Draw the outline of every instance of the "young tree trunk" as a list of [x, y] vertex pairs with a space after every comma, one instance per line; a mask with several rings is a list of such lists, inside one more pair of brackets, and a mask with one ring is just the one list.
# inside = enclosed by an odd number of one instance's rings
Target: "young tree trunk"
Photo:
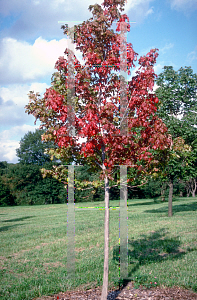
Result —
[[173, 182], [174, 181], [170, 180], [169, 187], [170, 188], [169, 191], [168, 207], [168, 217], [172, 217], [172, 203], [173, 189]]
[[103, 284], [102, 291], [101, 300], [107, 300], [108, 288], [108, 273], [109, 265], [108, 267], [109, 253], [109, 180], [106, 176], [105, 178], [105, 214], [104, 233], [104, 267], [103, 280]]

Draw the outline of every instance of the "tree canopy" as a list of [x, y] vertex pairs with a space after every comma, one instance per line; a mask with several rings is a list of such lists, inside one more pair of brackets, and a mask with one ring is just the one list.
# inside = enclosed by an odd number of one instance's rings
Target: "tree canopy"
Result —
[[182, 137], [185, 141], [185, 143], [191, 145], [192, 142], [197, 139], [197, 74], [193, 73], [192, 67], [182, 67], [177, 71], [174, 70], [172, 66], [164, 66], [164, 71], [159, 74], [156, 80], [158, 87], [156, 90], [156, 94], [159, 100], [159, 106], [157, 111], [157, 115], [162, 118], [163, 122], [167, 125], [169, 133], [172, 135], [172, 138]]

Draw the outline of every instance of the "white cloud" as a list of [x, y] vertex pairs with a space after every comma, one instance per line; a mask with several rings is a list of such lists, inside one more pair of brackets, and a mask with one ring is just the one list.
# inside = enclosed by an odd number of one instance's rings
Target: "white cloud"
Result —
[[16, 148], [20, 147], [19, 146], [19, 142], [18, 141], [6, 140], [5, 141], [1, 141], [0, 154], [0, 161], [6, 161], [10, 163], [17, 163], [18, 160], [16, 156]]
[[147, 16], [154, 13], [153, 7], [152, 7], [146, 12], [145, 16]]
[[9, 129], [10, 130], [5, 130], [0, 133], [0, 161], [7, 161], [11, 163], [15, 163], [19, 160], [18, 159], [16, 155], [16, 149], [20, 147], [19, 143], [20, 139], [29, 131], [33, 132], [40, 126], [33, 126], [25, 124], [21, 126], [16, 126]]
[[28, 100], [28, 98], [27, 94], [30, 90], [34, 90], [39, 92], [42, 93], [49, 87], [46, 83], [33, 83], [30, 85], [26, 85], [28, 84], [22, 85], [15, 85], [17, 84], [6, 86], [8, 87], [1, 87], [0, 89], [0, 93], [1, 97], [4, 101], [4, 103], [5, 103], [10, 100], [15, 104], [19, 106], [23, 106], [27, 104]]
[[175, 9], [180, 11], [184, 11], [185, 13], [191, 11], [196, 10], [197, 8], [197, 0], [170, 0], [172, 10], [173, 9]]
[[154, 82], [153, 92], [155, 92], [159, 86], [155, 83]]
[[195, 51], [190, 51], [192, 52], [188, 53], [187, 57], [187, 61], [190, 63], [191, 63], [195, 60], [197, 60], [197, 45], [194, 50]]
[[[47, 77], [50, 79], [53, 72], [58, 71], [54, 67], [56, 62], [60, 56], [64, 56], [64, 52], [66, 48], [71, 48], [71, 44], [70, 39], [62, 39], [58, 41], [56, 40], [48, 41], [40, 37], [35, 40], [33, 45], [26, 42], [17, 41], [16, 39], [9, 38], [5, 38], [1, 41], [0, 72], [0, 84], [10, 84], [34, 81]], [[74, 52], [78, 60], [82, 63], [82, 55], [80, 51], [75, 49], [75, 44], [74, 46]]]
[[167, 44], [162, 48], [160, 49], [160, 53], [163, 54], [167, 52], [168, 50], [173, 48], [174, 46], [174, 44], [173, 43], [169, 43]]
[[162, 72], [163, 70], [164, 64], [161, 64], [159, 63], [155, 65], [154, 68], [155, 73], [158, 74]]
[[150, 3], [154, 1], [155, 0], [128, 0], [126, 5], [125, 6], [125, 12], [127, 15], [129, 11], [130, 13], [128, 14], [132, 17], [130, 17], [130, 21], [137, 21], [135, 22], [140, 23], [142, 22], [144, 18], [153, 13], [154, 13], [153, 8], [154, 7], [149, 8]]
[[49, 85], [45, 83], [41, 83], [35, 82], [33, 83], [29, 86], [27, 86], [26, 91], [28, 88], [28, 93], [31, 89], [31, 91], [39, 92], [42, 96], [44, 94], [47, 88], [49, 88]]
[[13, 140], [18, 136], [23, 136], [29, 131], [35, 131], [40, 126], [34, 126], [26, 124], [21, 125], [23, 126], [15, 126], [7, 130], [2, 131], [0, 134], [0, 139], [3, 140], [8, 139]]
[[66, 39], [48, 41], [40, 37], [35, 40], [33, 46], [26, 42], [22, 42], [12, 38], [4, 38], [1, 42], [0, 72], [0, 81], [2, 84], [19, 83], [37, 80], [46, 76], [50, 78], [52, 73], [55, 71], [54, 66], [59, 56], [63, 56], [64, 52], [67, 47], [68, 43]]
[[10, 85], [6, 87], [1, 87], [0, 90], [0, 126], [2, 127], [9, 126], [20, 126], [25, 123], [34, 122], [34, 117], [25, 113], [25, 105], [27, 105], [29, 101], [28, 96], [29, 91], [39, 92], [42, 96], [45, 91], [49, 86], [45, 83], [33, 83], [30, 85]]

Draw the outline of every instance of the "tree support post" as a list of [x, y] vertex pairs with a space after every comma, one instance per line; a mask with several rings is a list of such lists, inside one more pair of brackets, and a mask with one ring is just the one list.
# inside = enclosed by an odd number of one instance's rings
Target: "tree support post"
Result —
[[128, 278], [128, 233], [127, 218], [128, 220], [127, 213], [127, 166], [123, 165], [121, 166], [120, 167], [120, 201], [119, 222], [119, 242], [120, 246], [119, 250], [120, 256], [120, 263], [119, 278], [123, 278], [124, 279]]
[[67, 215], [67, 276], [70, 281], [74, 279], [75, 277], [75, 221], [74, 200], [74, 165], [68, 165], [68, 201], [67, 206], [68, 204]]

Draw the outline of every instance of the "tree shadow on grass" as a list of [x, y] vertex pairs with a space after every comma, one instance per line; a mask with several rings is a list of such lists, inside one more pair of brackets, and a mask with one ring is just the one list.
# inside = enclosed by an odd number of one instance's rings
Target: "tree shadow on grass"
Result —
[[16, 224], [14, 225], [7, 226], [1, 227], [0, 228], [0, 232], [6, 231], [13, 228], [24, 224]]
[[[128, 207], [139, 206], [148, 205], [146, 206], [151, 205], [164, 203], [160, 200], [156, 199], [153, 199], [155, 200], [142, 202], [131, 204], [133, 203], [127, 204]], [[119, 204], [118, 206], [110, 205], [108, 206], [111, 207], [118, 207], [119, 209]]]
[[[173, 205], [172, 210], [173, 208], [173, 213], [185, 211], [196, 211], [197, 209], [197, 202], [192, 202], [194, 203], [187, 204]], [[159, 213], [168, 212], [168, 207], [166, 204], [166, 206], [161, 208], [149, 210], [144, 211], [144, 212], [153, 213]]]
[[147, 202], [149, 201], [146, 202], [140, 202], [142, 203], [138, 202], [140, 203], [129, 204], [126, 206], [135, 206], [148, 205], [152, 205], [157, 203], [154, 201], [149, 202], [151, 201]]
[[[132, 279], [133, 273], [137, 271], [141, 266], [152, 263], [158, 262], [162, 262], [166, 260], [170, 260], [179, 259], [183, 257], [186, 253], [184, 250], [180, 249], [180, 245], [181, 243], [178, 237], [176, 238], [172, 238], [166, 237], [167, 232], [165, 228], [163, 228], [155, 232], [153, 232], [148, 235], [141, 235], [141, 238], [134, 240], [128, 240], [128, 264], [133, 266], [128, 275], [129, 277], [121, 280], [122, 287], [125, 287]], [[113, 259], [117, 265], [119, 263], [119, 246], [115, 246], [113, 250]]]
[[[133, 203], [128, 204], [128, 206], [139, 206], [143, 205], [141, 206], [145, 205], [145, 206], [157, 204], [167, 204], [168, 202], [168, 198], [167, 201], [165, 197], [165, 201], [163, 201], [161, 200], [161, 196], [158, 197], [156, 197], [152, 199], [148, 199], [143, 202], [140, 203], [140, 202], [132, 204]], [[184, 200], [182, 199], [184, 198], [176, 197], [174, 199], [174, 195], [173, 198], [173, 202], [176, 202]]]
[[31, 218], [33, 218], [33, 216], [28, 216], [24, 217], [18, 218], [7, 220], [1, 221], [4, 222], [16, 222], [25, 220]]
[[[23, 221], [30, 218], [33, 218], [33, 216], [25, 216], [27, 217], [17, 218], [8, 220], [4, 220], [1, 222], [7, 222], [5, 223], [10, 222], [16, 222]], [[24, 225], [21, 223], [19, 224], [15, 224], [13, 225], [0, 227], [0, 232], [6, 231], [13, 228], [17, 226]]]

